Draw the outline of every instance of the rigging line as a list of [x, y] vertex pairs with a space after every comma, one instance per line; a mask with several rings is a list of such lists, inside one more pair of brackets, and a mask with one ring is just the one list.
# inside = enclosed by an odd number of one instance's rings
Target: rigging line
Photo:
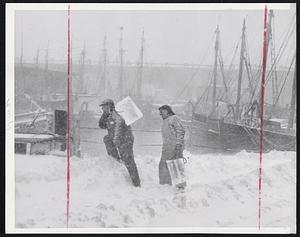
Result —
[[258, 96], [254, 94], [259, 93], [257, 92], [257, 88], [259, 85], [259, 77], [261, 74], [262, 67], [261, 66], [257, 68], [256, 77], [255, 75], [254, 82], [254, 88], [253, 92], [250, 97], [250, 102], [252, 102], [254, 98], [254, 97]]
[[[240, 43], [242, 37], [240, 33], [239, 33], [237, 37], [236, 36], [237, 40], [233, 45], [234, 45], [234, 47], [233, 49], [236, 51]], [[230, 56], [229, 52], [226, 58], [228, 58]], [[230, 65], [233, 64], [233, 60], [232, 60]]]
[[172, 101], [171, 104], [173, 104], [178, 97], [184, 92], [187, 87], [191, 82], [197, 74], [201, 67], [202, 66], [199, 66], [194, 73], [190, 79], [185, 85], [181, 91], [179, 92], [181, 93], [177, 93], [175, 97]]
[[197, 100], [194, 106], [196, 107], [200, 102], [207, 92], [207, 96], [206, 101], [208, 100], [208, 95], [209, 95], [208, 91], [211, 86], [213, 78], [213, 75], [210, 75], [211, 77], [209, 81], [208, 85], [205, 90], [202, 94]]
[[[284, 45], [286, 48], [287, 43], [285, 44], [283, 43], [285, 43], [287, 39], [286, 39], [288, 36], [288, 40], [289, 40], [295, 29], [295, 27], [291, 27], [295, 25], [295, 23], [293, 23], [294, 19], [296, 15], [297, 14], [294, 14], [289, 24], [289, 27], [287, 31], [282, 33], [281, 38], [280, 36], [280, 41], [282, 42], [279, 50], [278, 51], [277, 57], [275, 57], [274, 61], [274, 65], [278, 60], [276, 59], [278, 58], [280, 53], [282, 54], [282, 51], [281, 51]], [[266, 83], [269, 81], [269, 74], [268, 72]], [[285, 39], [283, 41], [282, 39], [285, 35]], [[273, 67], [273, 64], [270, 70], [271, 71]], [[289, 31], [292, 29], [292, 32]], [[261, 68], [261, 65], [260, 66]]]
[[[285, 39], [280, 42], [282, 42], [279, 50], [278, 51], [277, 57], [275, 59], [275, 63], [277, 60], [277, 58], [281, 52], [283, 47], [283, 46], [287, 45], [285, 43], [288, 37], [289, 38], [290, 38], [292, 33], [294, 32], [295, 28], [296, 27], [291, 27], [295, 25], [295, 23], [293, 23], [293, 20], [295, 16], [295, 13], [293, 17], [293, 19], [292, 17], [290, 24], [289, 22], [289, 27], [287, 31], [285, 32], [287, 33], [283, 33], [280, 38], [282, 39], [284, 35], [285, 37]], [[261, 63], [259, 67], [261, 68], [262, 67]], [[292, 32], [289, 31], [292, 29]]]
[[[230, 64], [228, 74], [232, 73], [233, 63], [234, 60], [238, 49], [239, 47], [239, 46], [242, 36], [240, 36], [238, 41], [237, 41], [234, 53]], [[230, 75], [226, 76], [229, 77], [229, 76]]]
[[[207, 105], [208, 101], [209, 95], [209, 90], [211, 87], [213, 80], [213, 76], [211, 76], [211, 80], [209, 81], [209, 85], [208, 86], [201, 97], [199, 98], [199, 102], [201, 101], [203, 95], [203, 98], [206, 93], [206, 100], [205, 101]], [[198, 103], [196, 104], [197, 106], [198, 104]]]
[[218, 54], [219, 63], [222, 77], [223, 81], [222, 79], [224, 85], [225, 91], [220, 91], [217, 93], [217, 97], [220, 98], [224, 98], [225, 96], [226, 101], [229, 102], [228, 91], [228, 87], [226, 83], [226, 79], [224, 71], [224, 67], [221, 51], [219, 51], [219, 56]]
[[[239, 46], [242, 36], [240, 36], [240, 39], [237, 44], [236, 49], [233, 56], [229, 70], [228, 74], [229, 73], [233, 74], [232, 73], [233, 67], [233, 64], [234, 66], [233, 61], [239, 48]], [[233, 77], [229, 77], [232, 79], [229, 81], [229, 86], [230, 86], [232, 85], [234, 80], [233, 81]]]
[[[290, 34], [287, 34], [286, 37], [287, 39], [285, 39], [282, 43], [279, 50], [277, 55], [274, 60], [274, 62], [271, 67], [271, 68], [268, 73], [266, 79], [266, 86], [268, 82], [269, 81], [272, 69], [275, 64], [282, 56], [283, 53], [295, 29], [295, 27], [293, 27], [293, 30], [289, 33], [290, 32], [286, 32]], [[256, 84], [255, 88], [257, 88], [257, 86], [259, 83], [259, 74], [256, 79]], [[259, 69], [261, 72], [262, 66], [262, 65], [260, 65]], [[255, 95], [253, 95], [252, 100], [254, 96]], [[285, 41], [287, 40], [287, 42]], [[257, 94], [256, 96], [258, 96]]]
[[221, 51], [220, 51], [218, 56], [219, 60], [220, 67], [223, 80], [224, 85], [226, 92], [227, 95], [227, 88], [228, 90], [226, 83], [226, 79], [224, 71], [224, 65], [222, 56]]
[[[240, 36], [236, 44], [234, 53], [230, 63], [226, 78], [231, 78], [228, 82], [227, 86], [228, 86], [229, 89], [232, 84], [233, 80], [234, 79], [230, 76], [232, 75], [233, 66], [233, 62], [235, 58], [237, 51], [239, 47], [240, 42], [242, 37]], [[222, 96], [221, 94], [222, 98], [224, 95], [224, 91]]]
[[282, 38], [287, 35], [288, 31], [289, 32], [293, 22], [296, 15], [296, 13], [294, 13], [292, 18], [291, 19], [290, 24], [289, 22], [289, 27], [287, 31], [282, 33], [282, 36], [281, 34], [279, 42], [281, 42]]
[[248, 82], [248, 86], [250, 89], [250, 95], [252, 94], [254, 90], [253, 85], [253, 79], [251, 71], [251, 65], [246, 61], [248, 60], [245, 60], [245, 64], [247, 73]]
[[255, 82], [253, 72], [250, 61], [249, 49], [249, 45], [247, 35], [245, 31], [245, 39], [246, 37], [245, 44], [246, 49], [245, 52], [245, 64], [247, 72], [248, 80], [249, 85], [251, 89], [249, 97], [250, 95], [250, 98], [253, 92], [254, 94], [255, 89], [253, 87], [253, 83]]
[[[284, 86], [285, 85], [289, 74], [292, 66], [296, 57], [296, 52], [293, 57], [292, 61], [289, 68], [283, 83], [277, 97], [275, 102], [274, 105], [274, 106], [271, 111], [271, 115], [272, 115], [274, 111], [273, 111], [275, 106], [276, 106], [279, 100], [279, 98], [283, 90]], [[296, 70], [296, 66], [295, 64], [295, 69], [293, 70]]]
[[246, 69], [248, 81], [248, 89], [250, 89], [250, 95], [252, 94], [253, 90], [252, 79], [250, 69], [246, 59], [244, 60], [246, 61], [244, 61]]
[[246, 44], [246, 62], [248, 65], [251, 78], [251, 82], [253, 82], [254, 76], [253, 77], [253, 72], [251, 64], [251, 62], [249, 53], [250, 49], [249, 51], [249, 45], [247, 36], [247, 32], [245, 32]]
[[[274, 17], [272, 24], [273, 22], [272, 30], [273, 28], [272, 37], [272, 49], [275, 55], [276, 55], [275, 34], [275, 19]], [[275, 64], [274, 73], [274, 85], [275, 93], [278, 93], [278, 85], [277, 70], [277, 69]]]
[[[295, 29], [294, 27], [291, 33], [290, 31], [290, 33], [287, 40], [286, 44], [284, 44], [284, 48], [280, 48], [279, 52], [278, 53], [277, 57], [275, 57], [274, 62], [272, 65], [270, 70], [269, 70], [266, 82], [266, 86], [270, 78], [271, 72], [272, 71], [274, 66], [279, 60], [282, 56], [284, 51], [286, 48], [291, 38], [291, 37], [295, 30]], [[285, 42], [284, 40], [283, 44]]]
[[178, 97], [184, 92], [187, 87], [191, 82], [197, 74], [199, 71], [204, 60], [205, 59], [208, 52], [210, 48], [211, 44], [214, 41], [212, 41], [215, 35], [214, 33], [209, 41], [209, 47], [207, 47], [207, 49], [204, 55], [204, 57], [203, 57], [199, 66], [191, 77], [189, 81], [188, 81], [180, 92], [181, 93], [177, 93], [175, 97], [171, 102], [172, 105]]
[[213, 79], [213, 75], [211, 74], [210, 73], [210, 77], [211, 75], [208, 85], [205, 90], [196, 102], [195, 105], [196, 106], [199, 104], [202, 99], [206, 94], [206, 103], [208, 100], [209, 94], [209, 90], [212, 84]]
[[[247, 61], [250, 73], [251, 79], [252, 84], [255, 80], [254, 72], [253, 71], [250, 60], [250, 56], [248, 54], [248, 58]], [[253, 87], [253, 84], [252, 85]]]
[[295, 27], [293, 27], [291, 32], [287, 31], [286, 37], [282, 42], [279, 50], [278, 51], [277, 57], [275, 57], [274, 61], [276, 62], [278, 61], [278, 57], [279, 59], [282, 55], [284, 51], [284, 50], [287, 46], [289, 41], [290, 41], [291, 37], [295, 30]]

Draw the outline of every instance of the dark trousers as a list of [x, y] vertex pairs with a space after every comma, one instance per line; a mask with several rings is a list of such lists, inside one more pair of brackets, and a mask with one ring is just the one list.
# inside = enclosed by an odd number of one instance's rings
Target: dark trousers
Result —
[[172, 181], [171, 178], [167, 165], [166, 160], [161, 159], [159, 163], [159, 183], [163, 185], [166, 184], [172, 185]]
[[107, 135], [105, 135], [103, 140], [105, 144], [108, 155], [112, 156], [114, 158], [119, 161], [122, 160], [128, 171], [134, 186], [140, 186], [140, 180], [136, 164], [134, 160], [133, 147], [133, 141], [127, 141], [119, 146], [118, 148], [115, 146], [111, 138]]

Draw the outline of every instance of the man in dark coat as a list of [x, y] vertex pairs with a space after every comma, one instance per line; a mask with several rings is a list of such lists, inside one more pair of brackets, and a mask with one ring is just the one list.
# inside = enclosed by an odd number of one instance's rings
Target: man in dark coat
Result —
[[163, 143], [161, 159], [159, 165], [159, 184], [167, 184], [172, 185], [172, 181], [167, 165], [166, 161], [183, 157], [184, 141], [185, 130], [179, 117], [174, 113], [169, 105], [164, 105], [159, 108], [160, 114], [163, 120], [162, 129], [161, 128], [162, 133], [162, 137]]
[[140, 187], [140, 180], [137, 168], [134, 159], [133, 148], [134, 138], [132, 133], [131, 126], [127, 126], [124, 119], [119, 115], [115, 109], [114, 102], [110, 99], [106, 99], [99, 105], [102, 107], [103, 113], [99, 121], [99, 127], [103, 129], [107, 129], [108, 133], [103, 139], [106, 147], [107, 153], [118, 161], [122, 161], [125, 165], [127, 169], [132, 180], [134, 186]]

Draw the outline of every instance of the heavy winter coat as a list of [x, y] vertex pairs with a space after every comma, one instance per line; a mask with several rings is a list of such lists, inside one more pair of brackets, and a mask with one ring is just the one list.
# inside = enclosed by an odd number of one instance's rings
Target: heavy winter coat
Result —
[[103, 129], [107, 129], [108, 131], [108, 136], [117, 146], [128, 142], [131, 143], [133, 142], [134, 138], [132, 133], [131, 126], [127, 126], [124, 119], [115, 111], [111, 111], [113, 112], [110, 114], [106, 114], [104, 113], [101, 117], [99, 121], [99, 127]]
[[163, 120], [162, 129], [161, 128], [162, 134], [162, 138], [163, 142], [161, 160], [160, 159], [159, 170], [159, 176], [160, 184], [170, 184], [171, 186], [171, 178], [167, 167], [166, 160], [169, 160], [176, 159], [176, 144], [181, 145], [182, 149], [181, 154], [184, 147], [184, 140], [185, 130], [180, 120], [177, 115], [173, 115]]
[[126, 125], [125, 121], [115, 110], [110, 114], [103, 114], [99, 121], [99, 127], [103, 129], [108, 129], [108, 134], [103, 138], [106, 148], [108, 154], [117, 160], [122, 160], [128, 171], [134, 185], [135, 186], [140, 186], [140, 180], [137, 168], [134, 159], [133, 148], [134, 138], [132, 132], [131, 127]]

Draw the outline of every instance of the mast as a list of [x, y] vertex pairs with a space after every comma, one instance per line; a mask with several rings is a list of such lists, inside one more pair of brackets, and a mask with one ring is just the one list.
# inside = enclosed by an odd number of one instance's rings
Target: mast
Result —
[[[42, 78], [41, 83], [43, 86], [44, 87], [44, 81], [43, 77], [40, 76], [40, 71], [38, 70], [39, 68], [39, 57], [40, 49], [38, 46], [35, 59], [35, 70], [34, 74], [35, 74], [37, 78], [41, 78], [41, 80]], [[39, 93], [43, 94], [44, 93], [44, 89]]]
[[290, 112], [288, 124], [288, 129], [292, 129], [293, 127], [294, 118], [295, 114], [296, 106], [296, 79], [297, 81], [296, 74], [296, 62], [295, 64], [294, 75], [292, 88], [292, 92], [290, 108]]
[[122, 97], [123, 95], [123, 58], [124, 52], [122, 44], [123, 44], [123, 28], [121, 25], [120, 29], [120, 33], [119, 46], [119, 53], [120, 63], [119, 74], [119, 78], [118, 87], [119, 97]]
[[105, 95], [107, 94], [106, 81], [106, 71], [107, 59], [107, 55], [106, 42], [107, 38], [105, 34], [103, 41], [103, 47], [102, 51], [103, 55], [103, 72], [101, 81], [100, 88], [102, 88], [102, 90], [100, 89], [104, 94]]
[[219, 42], [219, 35], [220, 31], [219, 30], [219, 26], [218, 24], [215, 33], [216, 33], [215, 50], [215, 57], [214, 64], [213, 81], [213, 88], [212, 101], [211, 114], [213, 114], [214, 113], [216, 108], [215, 109], [216, 101], [216, 92], [217, 74], [217, 68], [218, 60]]
[[245, 23], [245, 18], [243, 21], [242, 35], [241, 46], [240, 57], [239, 72], [238, 83], [237, 94], [236, 107], [235, 116], [235, 120], [239, 120], [240, 118], [240, 106], [241, 92], [241, 88], [243, 72], [244, 53], [245, 49], [245, 28], [246, 30]]
[[[266, 45], [264, 46], [265, 48], [265, 68], [267, 64], [269, 44], [271, 40], [272, 36], [272, 26], [271, 28], [272, 22], [272, 18], [274, 17], [273, 10], [270, 10], [269, 13], [269, 18], [270, 18], [268, 22], [266, 24], [266, 29], [265, 27], [266, 33], [266, 38], [264, 40], [266, 41]], [[260, 97], [261, 97], [263, 93], [260, 90]], [[260, 101], [262, 101], [262, 98], [260, 98]], [[264, 105], [259, 105], [262, 107]], [[260, 107], [260, 110], [261, 112], [261, 108]], [[266, 18], [267, 20], [267, 15]], [[262, 88], [261, 89], [262, 91]]]
[[45, 71], [49, 70], [48, 69], [48, 53], [49, 45], [49, 41], [48, 39], [47, 49], [46, 47], [45, 56]]
[[45, 94], [44, 92], [45, 96], [47, 94], [49, 94], [48, 87], [48, 73], [47, 75], [48, 67], [48, 53], [49, 45], [49, 41], [48, 39], [47, 47], [45, 51], [45, 61], [44, 76], [44, 88]]
[[276, 66], [275, 46], [274, 38], [274, 34], [272, 26], [273, 22], [275, 22], [271, 20], [275, 17], [274, 16], [273, 10], [270, 10], [269, 13], [269, 26], [268, 24], [269, 30], [268, 28], [269, 33], [268, 37], [269, 37], [268, 41], [270, 41], [271, 45], [271, 54], [272, 72], [272, 98], [273, 106], [274, 106], [277, 100], [278, 94], [278, 82]]
[[139, 73], [139, 75], [137, 83], [137, 96], [141, 101], [142, 99], [142, 88], [143, 72], [143, 60], [145, 39], [144, 38], [144, 30], [143, 28], [142, 35], [141, 43], [140, 56]]
[[40, 50], [38, 46], [36, 55], [35, 59], [35, 63], [37, 69], [38, 68], [39, 60], [39, 54]]
[[23, 70], [23, 23], [22, 21], [21, 35], [21, 50], [20, 61], [20, 65]]
[[20, 91], [25, 91], [25, 88], [26, 84], [24, 76], [23, 63], [23, 22], [22, 20], [21, 31], [21, 49], [20, 62], [21, 74], [23, 90]]
[[84, 91], [84, 80], [85, 64], [86, 50], [86, 46], [84, 41], [84, 46], [81, 52], [80, 57], [80, 74], [79, 72], [80, 86], [79, 91]]
[[[267, 34], [266, 38], [267, 36], [266, 41], [267, 39], [266, 45], [267, 43], [266, 48], [266, 57], [268, 54], [269, 44], [270, 44], [272, 37], [272, 20], [274, 16], [273, 11], [274, 10], [269, 10], [269, 20], [267, 24]], [[267, 58], [266, 59], [267, 61]]]
[[223, 80], [223, 82], [225, 90], [225, 95], [226, 101], [230, 102], [229, 101], [228, 94], [228, 89], [227, 87], [225, 74], [224, 70], [224, 66], [223, 59], [220, 51], [219, 54], [219, 60], [220, 68]]
[[252, 84], [251, 72], [250, 74], [251, 70], [250, 69], [250, 64], [247, 59], [244, 58], [244, 61], [247, 73], [248, 78], [248, 82], [250, 91], [250, 95], [252, 95], [254, 92], [254, 86]]

